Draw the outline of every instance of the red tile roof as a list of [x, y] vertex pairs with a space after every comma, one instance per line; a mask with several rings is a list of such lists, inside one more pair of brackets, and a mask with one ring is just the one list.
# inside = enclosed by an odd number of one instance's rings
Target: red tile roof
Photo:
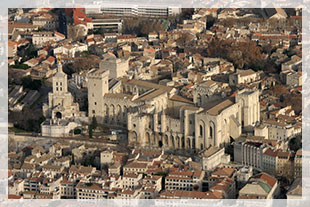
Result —
[[265, 173], [261, 173], [258, 175], [253, 177], [261, 179], [267, 182], [268, 185], [272, 187], [271, 188], [277, 183], [277, 179]]

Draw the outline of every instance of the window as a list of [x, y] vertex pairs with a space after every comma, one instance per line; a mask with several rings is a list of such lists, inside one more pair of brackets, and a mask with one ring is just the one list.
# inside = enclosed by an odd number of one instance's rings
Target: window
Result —
[[56, 91], [58, 91], [58, 87], [56, 87]]
[[202, 138], [203, 134], [203, 127], [204, 126], [200, 125], [200, 135]]
[[94, 105], [97, 105], [96, 101], [95, 103], [94, 101]]
[[211, 125], [210, 127], [210, 136], [212, 139], [213, 135], [213, 131]]
[[95, 114], [95, 110], [92, 110], [92, 113]]

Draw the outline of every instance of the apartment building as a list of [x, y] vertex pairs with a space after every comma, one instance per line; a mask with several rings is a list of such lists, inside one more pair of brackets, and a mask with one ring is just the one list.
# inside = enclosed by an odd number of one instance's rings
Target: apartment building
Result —
[[252, 166], [253, 168], [260, 169], [262, 168], [262, 159], [263, 151], [265, 147], [262, 142], [246, 141], [244, 139], [240, 139], [235, 141], [234, 146], [234, 161], [242, 164], [248, 166]]
[[123, 184], [123, 188], [127, 189], [128, 188], [135, 189], [139, 187], [140, 185], [141, 187], [142, 181], [142, 174], [129, 173], [125, 173], [122, 178]]
[[267, 120], [263, 123], [268, 127], [268, 139], [279, 140], [283, 141], [287, 140], [291, 137], [294, 136], [294, 127], [290, 124], [285, 123], [283, 122], [279, 122], [272, 120]]
[[181, 8], [177, 6], [173, 7], [164, 7], [161, 5], [157, 5], [148, 3], [148, 4], [144, 6], [140, 5], [135, 5], [131, 3], [127, 2], [123, 2], [120, 6], [116, 6], [114, 1], [113, 5], [110, 5], [107, 3], [104, 4], [104, 7], [100, 7], [100, 11], [99, 9], [90, 8], [90, 9], [86, 8], [86, 14], [96, 13], [107, 14], [113, 16], [129, 16], [150, 17], [165, 17], [170, 16], [177, 15], [181, 13]]
[[65, 178], [61, 181], [60, 182], [60, 194], [61, 198], [70, 199], [75, 199], [76, 197], [76, 183], [73, 181], [71, 181]]
[[77, 199], [101, 199], [106, 198], [107, 194], [106, 196], [105, 190], [103, 190], [101, 185], [96, 183], [91, 183], [79, 182], [76, 187], [76, 191]]
[[176, 171], [174, 172], [170, 172], [167, 177], [166, 175], [165, 182], [165, 189], [170, 190], [177, 190], [196, 191], [201, 191], [202, 189], [202, 181], [204, 177], [205, 173], [204, 171]]
[[65, 35], [62, 34], [58, 32], [33, 32], [32, 38], [32, 42], [35, 46], [42, 45], [47, 42], [50, 41], [52, 41], [57, 42], [65, 39]]
[[131, 162], [131, 163], [126, 164], [123, 168], [123, 172], [126, 173], [133, 173], [131, 172], [138, 173], [145, 173], [147, 169], [148, 164], [146, 163]]
[[162, 181], [163, 177], [161, 176], [151, 175], [147, 175], [149, 176], [144, 177], [142, 181], [142, 184], [145, 186], [151, 185], [154, 186], [156, 191], [158, 192], [162, 190]]
[[297, 178], [301, 178], [302, 176], [302, 151], [301, 149], [297, 151], [294, 159], [294, 177]]

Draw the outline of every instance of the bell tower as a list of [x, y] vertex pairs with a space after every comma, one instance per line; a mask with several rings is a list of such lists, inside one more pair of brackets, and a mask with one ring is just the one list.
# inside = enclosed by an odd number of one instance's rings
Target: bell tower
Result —
[[67, 79], [67, 75], [63, 72], [61, 60], [59, 55], [57, 58], [57, 72], [53, 78], [53, 93], [58, 95], [62, 95], [68, 92]]

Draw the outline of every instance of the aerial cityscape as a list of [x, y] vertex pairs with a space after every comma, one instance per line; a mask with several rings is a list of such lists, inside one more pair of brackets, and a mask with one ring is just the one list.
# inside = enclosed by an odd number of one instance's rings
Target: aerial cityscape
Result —
[[300, 199], [302, 195], [302, 9], [184, 8], [135, 6], [131, 8], [33, 8], [8, 10], [8, 118], [9, 124], [8, 159], [8, 199], [15, 199]]

